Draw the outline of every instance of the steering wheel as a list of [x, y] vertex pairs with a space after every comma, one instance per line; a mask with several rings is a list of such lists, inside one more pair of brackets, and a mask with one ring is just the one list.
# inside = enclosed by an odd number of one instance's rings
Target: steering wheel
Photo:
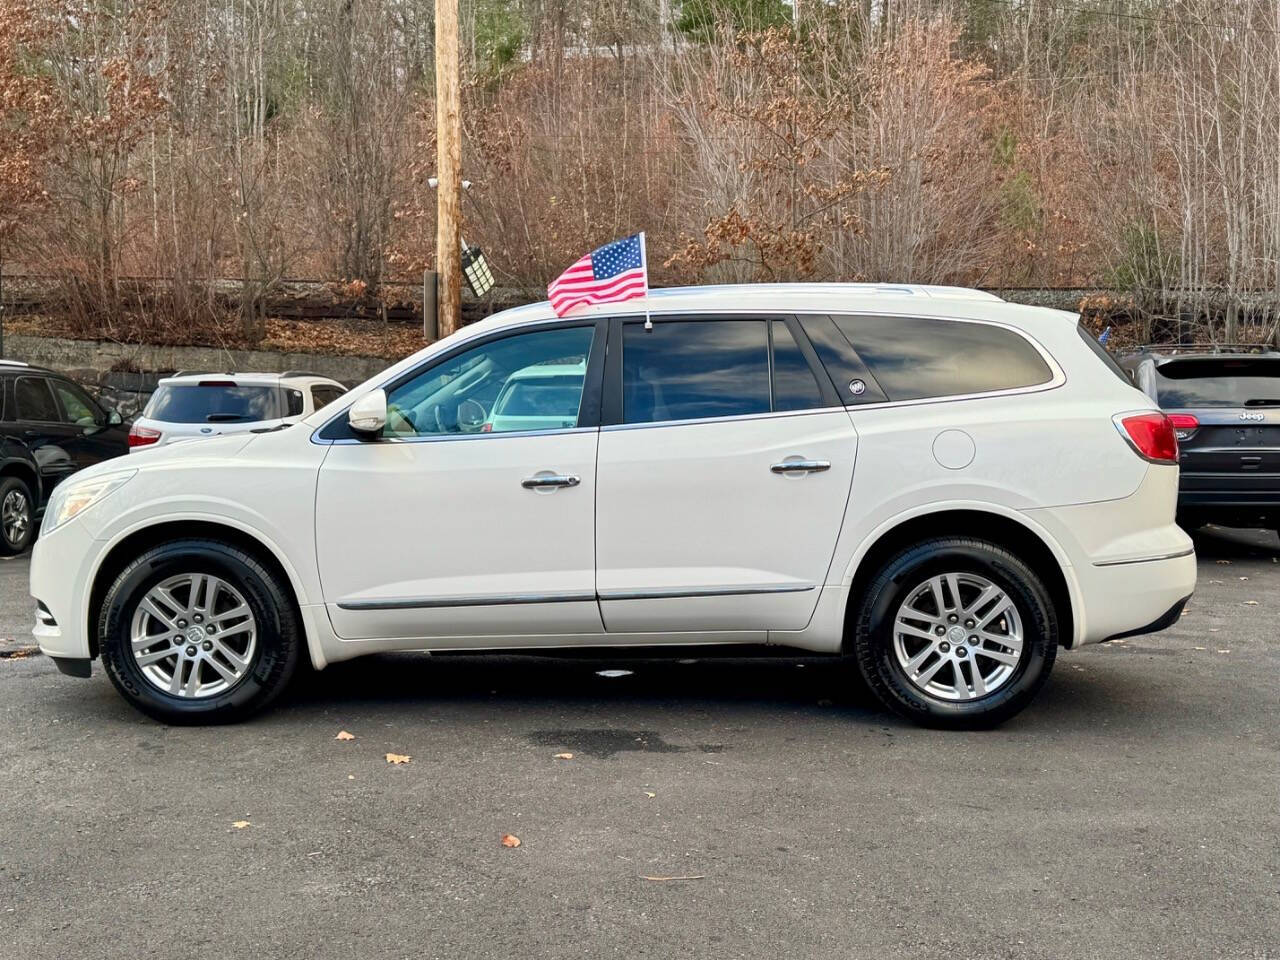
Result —
[[488, 413], [483, 403], [473, 398], [468, 398], [459, 404], [457, 410], [457, 418], [459, 430], [464, 433], [475, 433], [479, 431], [486, 421]]

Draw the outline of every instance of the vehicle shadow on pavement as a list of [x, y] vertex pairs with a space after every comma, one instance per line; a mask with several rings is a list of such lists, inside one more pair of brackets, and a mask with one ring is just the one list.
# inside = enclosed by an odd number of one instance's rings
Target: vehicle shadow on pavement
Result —
[[[848, 662], [832, 658], [701, 659], [691, 663], [672, 659], [626, 659], [588, 660], [532, 656], [434, 656], [410, 653], [377, 655], [335, 665], [299, 677], [276, 710], [284, 714], [340, 712], [349, 716], [374, 714], [389, 720], [404, 711], [429, 710], [435, 717], [471, 718], [479, 707], [485, 714], [576, 714], [579, 723], [625, 711], [638, 722], [657, 723], [677, 711], [682, 718], [773, 719], [789, 714], [809, 722], [816, 718], [858, 726], [916, 729], [881, 706]], [[1050, 728], [1059, 733], [1096, 731], [1101, 723], [1125, 730], [1141, 714], [1141, 726], [1155, 721], [1166, 726], [1212, 722], [1212, 717], [1197, 717], [1187, 705], [1145, 696], [1134, 679], [1103, 667], [1084, 674], [1071, 670], [1074, 661], [1068, 653], [1059, 662], [1051, 679], [1028, 709], [999, 728], [1007, 731]], [[598, 671], [629, 671], [622, 677], [602, 677]]]
[[1207, 525], [1191, 532], [1198, 558], [1205, 560], [1234, 560], [1255, 559], [1268, 560], [1280, 558], [1280, 538], [1276, 533], [1264, 530], [1231, 528], [1212, 525]]

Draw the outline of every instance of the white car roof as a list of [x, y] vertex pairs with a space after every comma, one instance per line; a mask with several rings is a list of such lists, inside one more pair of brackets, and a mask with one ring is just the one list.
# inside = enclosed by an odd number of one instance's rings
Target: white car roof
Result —
[[316, 374], [293, 372], [276, 373], [258, 372], [224, 372], [208, 371], [206, 372], [183, 372], [159, 379], [158, 384], [194, 384], [206, 381], [233, 381], [236, 385], [253, 386], [271, 386], [300, 381], [329, 383], [339, 385], [336, 380]]

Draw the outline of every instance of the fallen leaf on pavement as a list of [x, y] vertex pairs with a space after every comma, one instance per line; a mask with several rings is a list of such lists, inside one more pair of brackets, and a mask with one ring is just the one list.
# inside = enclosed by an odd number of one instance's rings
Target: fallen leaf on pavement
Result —
[[1229, 654], [1231, 651], [1228, 649], [1219, 649], [1216, 651], [1220, 654]]
[[651, 798], [656, 798], [656, 793], [648, 791], [644, 791], [646, 797]]
[[678, 876], [641, 876], [642, 880], [654, 882], [661, 882], [682, 881], [704, 879], [706, 875], [682, 875]]
[[1247, 581], [1250, 579], [1246, 576], [1243, 576], [1238, 578], [1241, 581]]
[[509, 848], [519, 847], [521, 844], [521, 840], [516, 836], [512, 834], [504, 834], [501, 838], [502, 845]]
[[570, 760], [574, 758], [574, 754], [570, 752], [565, 752], [554, 755], [554, 759], [559, 759]]
[[386, 753], [386, 760], [389, 764], [400, 765], [410, 763], [412, 759], [410, 755], [402, 755], [391, 753]]
[[334, 739], [340, 741], [350, 741], [356, 739], [354, 735], [344, 730], [342, 730], [336, 735]]
[[1220, 559], [1215, 562], [1221, 565], [1230, 565], [1231, 560]]
[[232, 826], [236, 829], [243, 829], [250, 826], [250, 822], [246, 820], [237, 820], [232, 823]]
[[1255, 600], [1247, 600], [1242, 603], [1245, 605], [1251, 605], [1249, 606], [1259, 605], [1259, 602]]

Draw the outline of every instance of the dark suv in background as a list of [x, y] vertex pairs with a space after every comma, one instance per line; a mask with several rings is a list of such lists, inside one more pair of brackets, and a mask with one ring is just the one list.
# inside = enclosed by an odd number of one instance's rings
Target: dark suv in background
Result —
[[1280, 352], [1255, 346], [1214, 345], [1202, 347], [1164, 346], [1142, 348], [1119, 361], [1134, 382], [1168, 414], [1176, 429], [1180, 447], [1179, 522], [1189, 528], [1212, 522], [1230, 526], [1280, 528]]
[[105, 408], [73, 381], [50, 370], [12, 361], [0, 361], [0, 555], [13, 555], [25, 549], [34, 537], [37, 522], [54, 487], [63, 479], [84, 467], [128, 452], [128, 429], [117, 412]]

